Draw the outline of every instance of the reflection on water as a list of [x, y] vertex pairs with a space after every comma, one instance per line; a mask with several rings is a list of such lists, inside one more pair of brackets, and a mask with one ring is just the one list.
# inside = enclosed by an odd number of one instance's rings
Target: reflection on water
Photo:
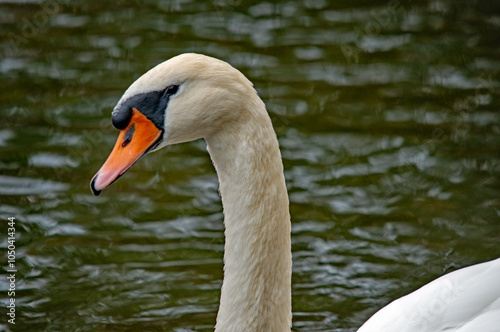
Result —
[[[111, 109], [129, 84], [150, 67], [180, 52], [201, 52], [230, 62], [250, 78], [267, 105], [280, 140], [291, 203], [293, 254], [293, 306], [295, 331], [353, 331], [381, 306], [446, 272], [462, 266], [499, 257], [499, 202], [500, 138], [498, 37], [500, 6], [487, 1], [426, 1], [417, 3], [401, 1], [374, 1], [370, 5], [319, 1], [259, 2], [227, 0], [154, 2], [145, 0], [123, 1], [118, 4], [61, 1], [1, 2], [0, 100], [3, 125], [0, 129], [0, 217], [4, 220], [11, 216], [17, 217], [17, 319], [15, 329], [2, 320], [2, 329], [21, 331], [126, 331], [145, 330], [210, 331], [214, 325], [222, 276], [223, 226], [217, 179], [202, 141], [168, 148], [145, 159], [103, 195], [93, 198], [87, 184], [113, 146], [116, 134], [108, 121]], [[1, 248], [7, 249], [7, 236], [0, 236]], [[6, 278], [0, 278], [0, 289], [8, 289]]]

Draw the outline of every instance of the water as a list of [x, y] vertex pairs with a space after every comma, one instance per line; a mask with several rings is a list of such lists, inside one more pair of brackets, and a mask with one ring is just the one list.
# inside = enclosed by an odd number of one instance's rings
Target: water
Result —
[[[323, 1], [255, 2], [236, 0], [154, 2], [144, 0], [112, 2], [4, 1], [0, 3], [1, 48], [0, 205], [2, 253], [7, 251], [7, 217], [16, 217], [16, 326], [7, 323], [5, 309], [1, 310], [0, 329], [17, 331], [213, 331], [222, 276], [223, 226], [217, 178], [202, 141], [174, 146], [147, 157], [98, 198], [91, 195], [88, 183], [110, 152], [118, 133], [110, 125], [110, 112], [122, 93], [138, 76], [156, 64], [182, 52], [202, 52], [230, 62], [251, 79], [267, 105], [280, 141], [291, 203], [293, 254], [293, 331], [353, 331], [380, 307], [450, 270], [500, 257], [500, 162], [499, 63], [500, 5], [490, 1]], [[4, 291], [10, 286], [3, 276], [0, 285]], [[3, 291], [1, 301], [4, 308], [9, 298]]]

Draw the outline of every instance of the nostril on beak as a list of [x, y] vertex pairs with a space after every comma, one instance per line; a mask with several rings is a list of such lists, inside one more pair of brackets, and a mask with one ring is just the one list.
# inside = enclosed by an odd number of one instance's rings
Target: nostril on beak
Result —
[[126, 147], [131, 141], [134, 133], [135, 133], [135, 124], [133, 123], [130, 127], [125, 134], [122, 144], [122, 147]]

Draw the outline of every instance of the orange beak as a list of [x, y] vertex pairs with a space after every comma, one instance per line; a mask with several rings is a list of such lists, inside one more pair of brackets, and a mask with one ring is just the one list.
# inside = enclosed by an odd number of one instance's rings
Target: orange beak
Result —
[[154, 123], [135, 108], [132, 111], [132, 116], [127, 127], [121, 130], [116, 143], [111, 153], [104, 164], [90, 182], [92, 192], [97, 196], [104, 189], [110, 185], [126, 172], [136, 162], [145, 154], [159, 143], [162, 133], [154, 124]]

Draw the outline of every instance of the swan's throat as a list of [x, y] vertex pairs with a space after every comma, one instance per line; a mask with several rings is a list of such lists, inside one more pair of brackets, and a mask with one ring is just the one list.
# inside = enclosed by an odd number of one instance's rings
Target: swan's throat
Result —
[[261, 109], [252, 110], [249, 118], [207, 139], [208, 148], [218, 174], [224, 211], [225, 228], [224, 278], [221, 294], [221, 301], [217, 320], [216, 331], [290, 331], [291, 319], [291, 256], [289, 204], [278, 143], [268, 115], [260, 102]]

